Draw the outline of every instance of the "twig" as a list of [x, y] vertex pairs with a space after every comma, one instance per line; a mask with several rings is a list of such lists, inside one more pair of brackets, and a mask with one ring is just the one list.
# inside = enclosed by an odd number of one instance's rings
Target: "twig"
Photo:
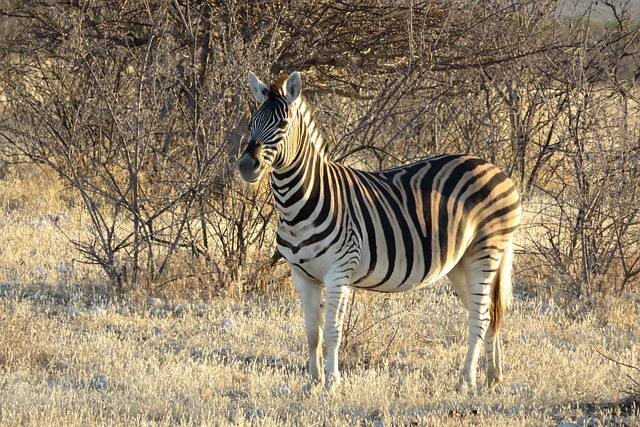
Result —
[[[640, 369], [639, 367], [627, 364], [614, 359], [596, 349], [595, 351], [603, 357], [616, 364], [624, 367], [629, 368], [639, 373], [640, 373]], [[627, 377], [632, 381], [636, 388], [633, 392], [636, 393], [640, 393], [640, 382], [632, 377], [628, 373]]]
[[623, 363], [608, 356], [596, 349], [595, 351], [602, 356], [607, 359], [617, 364], [618, 365], [632, 369], [640, 373], [640, 368], [635, 366]]

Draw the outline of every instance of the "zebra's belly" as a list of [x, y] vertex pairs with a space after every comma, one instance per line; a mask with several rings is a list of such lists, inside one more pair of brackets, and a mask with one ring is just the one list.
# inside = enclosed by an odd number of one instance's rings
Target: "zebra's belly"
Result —
[[352, 286], [356, 288], [388, 293], [401, 292], [421, 288], [433, 283], [444, 276], [453, 266], [446, 268], [440, 268], [424, 273], [411, 275], [407, 276], [404, 272], [396, 271], [387, 272], [383, 271], [362, 276], [356, 273], [352, 280]]
[[302, 248], [298, 251], [294, 251], [289, 248], [278, 245], [278, 249], [292, 268], [296, 268], [300, 273], [310, 279], [325, 283], [329, 275], [334, 275], [337, 271], [336, 259], [340, 259], [340, 255], [330, 250], [319, 255], [317, 250], [311, 247]]
[[[309, 228], [306, 233], [291, 229], [281, 224], [278, 230], [278, 249], [291, 266], [307, 278], [327, 284], [327, 281], [344, 281], [356, 288], [382, 292], [400, 292], [423, 287], [438, 280], [450, 271], [462, 254], [461, 250], [449, 253], [447, 257], [435, 257], [424, 253], [424, 245], [414, 234], [403, 237], [414, 239], [413, 250], [408, 251], [397, 241], [393, 252], [389, 249], [390, 245], [373, 244], [365, 237], [358, 237], [353, 233], [345, 232], [349, 227], [343, 227], [341, 232], [337, 227], [335, 233], [329, 234], [322, 239], [316, 239], [317, 228]], [[383, 242], [382, 237], [378, 236], [377, 242]]]
[[431, 268], [430, 271], [418, 270], [413, 274], [407, 275], [405, 270], [394, 270], [389, 272], [385, 269], [375, 270], [371, 272], [366, 271], [369, 264], [367, 259], [358, 259], [351, 265], [346, 261], [347, 255], [343, 253], [336, 253], [330, 250], [320, 255], [311, 248], [304, 248], [294, 253], [290, 248], [279, 247], [279, 249], [291, 267], [296, 269], [300, 273], [309, 278], [324, 283], [332, 277], [345, 277], [344, 272], [350, 279], [349, 284], [356, 288], [388, 293], [401, 292], [424, 287], [436, 281], [445, 275], [453, 266], [443, 266], [443, 268]]

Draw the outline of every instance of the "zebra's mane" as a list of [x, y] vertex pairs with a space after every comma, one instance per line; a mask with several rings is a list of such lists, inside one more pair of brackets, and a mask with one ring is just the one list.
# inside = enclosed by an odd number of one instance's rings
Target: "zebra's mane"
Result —
[[[315, 123], [315, 119], [312, 113], [312, 109], [303, 94], [300, 94], [299, 99], [299, 108], [303, 116], [309, 125], [308, 129], [309, 135], [316, 149], [322, 156], [326, 158], [328, 149], [321, 131]], [[289, 75], [285, 73], [280, 73], [272, 82], [269, 88], [270, 92], [270, 96], [279, 96], [284, 97], [286, 94], [286, 83]]]
[[288, 78], [288, 76], [286, 73], [282, 73], [276, 77], [272, 82], [270, 88], [269, 88], [272, 93], [277, 95], [284, 96], [285, 94], [285, 85]]

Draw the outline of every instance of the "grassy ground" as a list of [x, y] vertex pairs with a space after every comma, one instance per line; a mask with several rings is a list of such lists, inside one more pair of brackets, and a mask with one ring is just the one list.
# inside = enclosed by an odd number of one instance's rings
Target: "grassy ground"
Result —
[[[357, 293], [350, 315], [347, 340], [342, 356], [343, 384], [333, 397], [319, 391], [304, 396], [306, 347], [300, 308], [288, 280], [270, 294], [191, 300], [179, 294], [160, 298], [114, 297], [107, 289], [100, 271], [78, 264], [63, 233], [82, 233], [82, 214], [48, 176], [31, 172], [28, 176], [13, 174], [5, 179], [0, 190], [0, 356], [0, 425], [145, 425], [386, 426], [423, 425], [526, 426], [587, 425], [640, 426], [640, 418], [631, 393], [639, 374], [625, 365], [640, 366], [639, 301], [631, 297], [604, 302], [595, 310], [586, 310], [581, 303], [558, 305], [518, 285], [514, 309], [507, 317], [504, 331], [505, 383], [496, 392], [458, 393], [455, 386], [466, 347], [465, 312], [445, 281], [422, 291], [393, 296]], [[50, 215], [65, 212], [66, 219]], [[61, 230], [54, 223], [62, 221]]]

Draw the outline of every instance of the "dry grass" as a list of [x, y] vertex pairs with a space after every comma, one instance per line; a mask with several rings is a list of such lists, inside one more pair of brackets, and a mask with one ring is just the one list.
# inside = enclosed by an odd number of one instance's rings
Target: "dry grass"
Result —
[[633, 299], [607, 302], [607, 321], [579, 305], [559, 306], [538, 297], [518, 297], [504, 327], [505, 383], [497, 392], [457, 393], [454, 387], [466, 348], [465, 312], [445, 281], [423, 291], [393, 296], [358, 293], [342, 359], [344, 383], [333, 397], [319, 391], [307, 396], [299, 393], [305, 383], [305, 341], [300, 308], [288, 280], [276, 291], [263, 295], [215, 297], [206, 301], [181, 294], [161, 299], [116, 298], [106, 290], [101, 272], [74, 262], [72, 248], [54, 225], [36, 219], [52, 213], [67, 213], [62, 231], [82, 233], [82, 213], [46, 175], [29, 173], [8, 176], [0, 190], [0, 256], [3, 261], [0, 279], [0, 419], [1, 425], [142, 425], [389, 426], [412, 425], [537, 426], [573, 422], [622, 426], [640, 426], [637, 408], [629, 402], [632, 370], [605, 358], [600, 353], [625, 364], [638, 366], [640, 357], [639, 302]]

